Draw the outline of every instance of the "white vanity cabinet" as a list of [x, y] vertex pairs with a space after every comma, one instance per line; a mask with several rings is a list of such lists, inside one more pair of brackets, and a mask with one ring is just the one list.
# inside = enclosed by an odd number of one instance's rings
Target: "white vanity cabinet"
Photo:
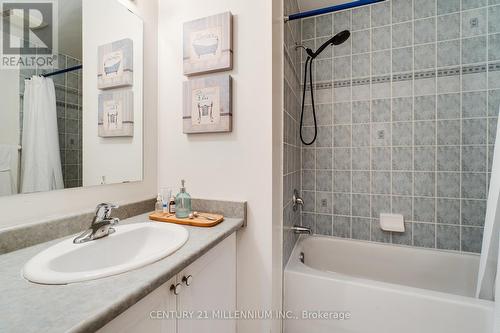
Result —
[[236, 259], [235, 236], [234, 234], [182, 271], [178, 276], [183, 288], [177, 299], [179, 313], [188, 313], [194, 317], [177, 321], [178, 333], [232, 333], [236, 332], [236, 321], [230, 318], [236, 307]]
[[166, 313], [170, 311], [176, 311], [176, 296], [169, 290], [170, 286], [176, 282], [176, 276], [167, 282], [121, 314], [98, 331], [100, 333], [140, 333], [153, 332], [172, 333], [176, 332], [177, 323], [175, 319], [152, 319], [151, 314], [153, 311], [155, 316], [157, 311], [165, 311]]
[[100, 333], [196, 333], [200, 332], [209, 333], [236, 333], [236, 321], [230, 318], [236, 308], [236, 238], [234, 233], [198, 259], [166, 283], [141, 300], [98, 331]]

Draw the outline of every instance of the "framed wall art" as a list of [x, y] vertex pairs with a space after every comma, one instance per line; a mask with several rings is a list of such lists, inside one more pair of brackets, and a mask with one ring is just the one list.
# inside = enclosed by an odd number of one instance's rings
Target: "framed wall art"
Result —
[[184, 75], [189, 76], [200, 74], [228, 70], [232, 69], [232, 15], [229, 11], [220, 14], [188, 22], [184, 23], [183, 32], [183, 53]]
[[187, 134], [198, 133], [232, 132], [232, 79], [230, 75], [222, 74], [224, 75], [217, 75], [196, 79], [189, 80], [185, 82], [183, 88], [183, 132]]
[[128, 86], [133, 86], [133, 41], [127, 38], [110, 43], [99, 47], [98, 50], [98, 89], [107, 89]]
[[133, 137], [134, 132], [133, 91], [117, 91], [115, 92], [108, 92], [99, 94], [98, 121], [98, 133], [99, 137]]

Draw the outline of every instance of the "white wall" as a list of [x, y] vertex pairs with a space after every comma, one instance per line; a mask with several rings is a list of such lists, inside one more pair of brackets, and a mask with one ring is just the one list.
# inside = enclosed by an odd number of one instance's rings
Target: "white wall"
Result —
[[[278, 303], [272, 300], [280, 297], [281, 292], [271, 285], [276, 274], [273, 256], [273, 232], [279, 232], [279, 228], [273, 229], [273, 205], [276, 201], [272, 194], [281, 192], [281, 187], [273, 192], [273, 186], [280, 186], [280, 181], [273, 182], [273, 167], [278, 169], [279, 179], [279, 165], [273, 165], [273, 129], [281, 126], [279, 118], [273, 123], [273, 105], [272, 0], [212, 0], [208, 1], [192, 0], [160, 0], [159, 15], [159, 185], [177, 188], [181, 178], [187, 179], [187, 190], [195, 197], [234, 200], [246, 200], [248, 204], [248, 226], [238, 233], [237, 245], [238, 265], [238, 308], [242, 310], [261, 310], [270, 309]], [[187, 79], [182, 75], [182, 28], [184, 22], [219, 13], [230, 10], [234, 16], [234, 68], [230, 73], [233, 78], [233, 132], [225, 134], [208, 134], [186, 135], [182, 133], [182, 82]], [[271, 321], [238, 321], [238, 332], [271, 332]], [[278, 154], [278, 164], [281, 151], [278, 143], [274, 152]], [[281, 140], [281, 131], [275, 137]]]
[[1, 126], [0, 135], [0, 144], [8, 144], [17, 145], [19, 144], [20, 126], [19, 120], [20, 112], [20, 100], [19, 83], [20, 77], [19, 70], [4, 70], [6, 69], [0, 71], [0, 98], [1, 102], [0, 111], [0, 122]]
[[[20, 75], [19, 70], [10, 69], [8, 70], [0, 70], [0, 99], [1, 103], [0, 110], [0, 144], [4, 144], [18, 146], [20, 142], [20, 90]], [[18, 167], [19, 157], [16, 162], [12, 163], [11, 176], [16, 182], [15, 187], [17, 187], [18, 171]]]
[[[143, 146], [143, 109], [142, 105], [143, 93], [143, 24], [140, 18], [133, 14], [123, 5], [115, 0], [102, 0], [98, 1], [85, 1], [83, 7], [83, 61], [84, 65], [83, 72], [83, 182], [84, 186], [103, 184], [103, 178], [106, 184], [110, 184], [141, 180], [143, 176], [142, 152]], [[97, 54], [98, 47], [124, 38], [129, 38], [133, 40], [134, 84], [130, 87], [102, 91], [97, 88], [98, 59]], [[108, 93], [114, 91], [133, 91], [134, 123], [134, 137], [124, 137], [102, 138], [98, 136], [98, 96], [102, 93]]]
[[[146, 0], [137, 0], [130, 6], [135, 13], [143, 18], [144, 22], [144, 121], [146, 130], [144, 132], [144, 181], [136, 183], [101, 186], [79, 189], [73, 189], [34, 194], [27, 194], [0, 198], [0, 228], [29, 223], [44, 218], [66, 214], [95, 208], [98, 203], [105, 201], [113, 202], [121, 204], [141, 200], [155, 196], [157, 185], [157, 74], [157, 29], [158, 5], [156, 1]], [[98, 2], [101, 0], [84, 0]]]
[[58, 49], [58, 53], [65, 54], [77, 59], [82, 59], [83, 47], [80, 41], [82, 36], [82, 5], [88, 1], [82, 0], [57, 0], [59, 20], [59, 27], [65, 27], [58, 29], [59, 38]]

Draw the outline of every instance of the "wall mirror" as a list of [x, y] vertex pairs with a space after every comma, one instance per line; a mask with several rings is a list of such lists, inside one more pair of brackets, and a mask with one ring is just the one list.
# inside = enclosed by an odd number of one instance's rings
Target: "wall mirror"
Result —
[[[19, 7], [3, 8], [2, 16], [4, 23], [2, 49], [2, 65], [0, 69], [0, 98], [2, 106], [0, 112], [0, 196], [39, 192], [98, 185], [139, 181], [143, 180], [143, 21], [117, 0], [86, 1], [82, 0], [49, 0], [34, 8]], [[30, 64], [29, 57], [36, 60]]]

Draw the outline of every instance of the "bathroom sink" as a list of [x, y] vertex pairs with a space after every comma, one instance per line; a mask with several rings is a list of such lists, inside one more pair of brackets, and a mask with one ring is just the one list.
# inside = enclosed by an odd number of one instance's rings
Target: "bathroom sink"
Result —
[[147, 265], [163, 258], [173, 253], [185, 244], [189, 235], [188, 230], [181, 226], [167, 223], [147, 222], [119, 226], [115, 226], [116, 232], [106, 237], [80, 244], [73, 244], [73, 236], [41, 252], [28, 261], [23, 269], [23, 276], [30, 281], [43, 284], [65, 284], [93, 280], [129, 271]]

